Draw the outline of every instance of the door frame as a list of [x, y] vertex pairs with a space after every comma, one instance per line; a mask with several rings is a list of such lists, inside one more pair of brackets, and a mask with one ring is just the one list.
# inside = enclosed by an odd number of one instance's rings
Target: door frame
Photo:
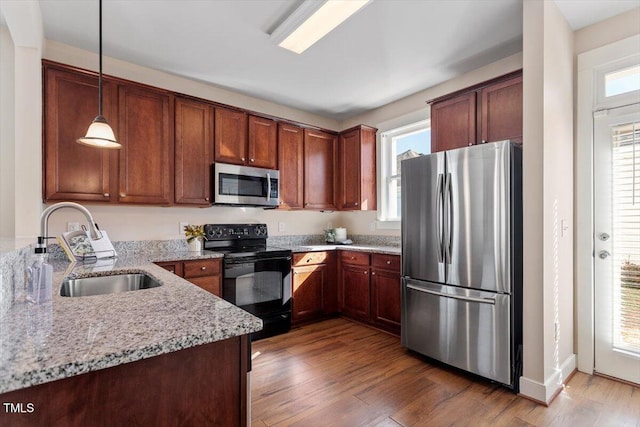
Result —
[[[578, 55], [576, 136], [575, 145], [575, 217], [574, 266], [576, 323], [577, 365], [578, 370], [593, 375], [595, 362], [594, 295], [594, 260], [594, 155], [594, 124], [593, 115], [594, 111], [614, 106], [602, 102], [596, 90], [597, 79], [601, 76], [603, 68], [608, 68], [612, 63], [628, 60], [638, 54], [637, 48], [640, 43], [640, 35], [636, 35]], [[625, 101], [618, 99], [616, 104], [620, 105]]]

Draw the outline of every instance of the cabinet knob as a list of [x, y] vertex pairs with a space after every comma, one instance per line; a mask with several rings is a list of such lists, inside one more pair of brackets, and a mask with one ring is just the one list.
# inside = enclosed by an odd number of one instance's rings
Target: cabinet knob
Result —
[[389, 265], [391, 264], [391, 261], [389, 260], [387, 260], [386, 264]]
[[169, 272], [175, 274], [175, 271], [173, 270], [169, 270]]
[[473, 142], [471, 142], [467, 145], [472, 146], [473, 144]]
[[375, 275], [375, 272], [372, 272], [372, 276]]
[[351, 260], [355, 260], [355, 256], [351, 256], [353, 257], [350, 257]]
[[250, 161], [251, 162], [255, 162], [255, 159], [251, 158]]
[[298, 271], [294, 271], [293, 274], [296, 275], [298, 274]]
[[209, 197], [205, 197], [205, 201], [209, 201], [211, 199]]
[[364, 270], [366, 271], [362, 272], [366, 275], [367, 273], [368, 275], [368, 271]]
[[244, 163], [245, 159], [244, 156], [243, 158], [242, 156], [241, 161], [243, 161]]
[[206, 267], [204, 266], [200, 268], [202, 269], [200, 270], [205, 271], [206, 269]]
[[358, 206], [360, 204], [357, 202], [355, 202], [355, 206]]
[[118, 195], [122, 198], [125, 198], [126, 197], [126, 193], [121, 193]]
[[483, 144], [487, 143], [487, 140], [482, 140], [481, 143]]
[[305, 261], [308, 263], [312, 260], [310, 258]]
[[110, 195], [109, 193], [104, 193], [103, 196], [108, 198]]

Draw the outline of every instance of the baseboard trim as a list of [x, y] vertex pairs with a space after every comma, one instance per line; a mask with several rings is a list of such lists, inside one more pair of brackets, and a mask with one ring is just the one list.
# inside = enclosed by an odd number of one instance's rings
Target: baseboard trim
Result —
[[524, 377], [520, 377], [520, 390], [519, 395], [546, 406], [548, 406], [562, 390], [563, 386], [573, 374], [576, 368], [576, 361], [575, 354], [571, 354], [549, 378], [543, 383]]

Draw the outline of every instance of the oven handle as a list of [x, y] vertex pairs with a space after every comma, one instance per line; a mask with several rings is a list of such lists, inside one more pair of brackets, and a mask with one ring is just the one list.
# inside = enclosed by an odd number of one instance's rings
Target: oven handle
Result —
[[292, 257], [290, 256], [282, 257], [284, 256], [279, 256], [275, 257], [265, 258], [255, 257], [251, 257], [231, 259], [224, 259], [224, 265], [228, 265], [249, 264], [254, 263], [257, 261], [291, 261]]

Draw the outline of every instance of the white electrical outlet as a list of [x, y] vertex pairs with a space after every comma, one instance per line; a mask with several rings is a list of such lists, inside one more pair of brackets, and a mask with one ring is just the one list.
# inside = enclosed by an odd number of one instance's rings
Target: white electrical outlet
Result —
[[81, 229], [80, 224], [79, 222], [67, 222], [67, 231], [70, 232], [74, 231], [78, 231]]
[[283, 222], [279, 222], [278, 225], [278, 231], [280, 232], [284, 232], [285, 230], [285, 223]]
[[187, 222], [179, 222], [179, 230], [178, 234], [180, 235], [184, 235], [184, 228], [190, 224]]
[[370, 231], [375, 231], [376, 229], [376, 222], [374, 221], [373, 220], [370, 224]]

